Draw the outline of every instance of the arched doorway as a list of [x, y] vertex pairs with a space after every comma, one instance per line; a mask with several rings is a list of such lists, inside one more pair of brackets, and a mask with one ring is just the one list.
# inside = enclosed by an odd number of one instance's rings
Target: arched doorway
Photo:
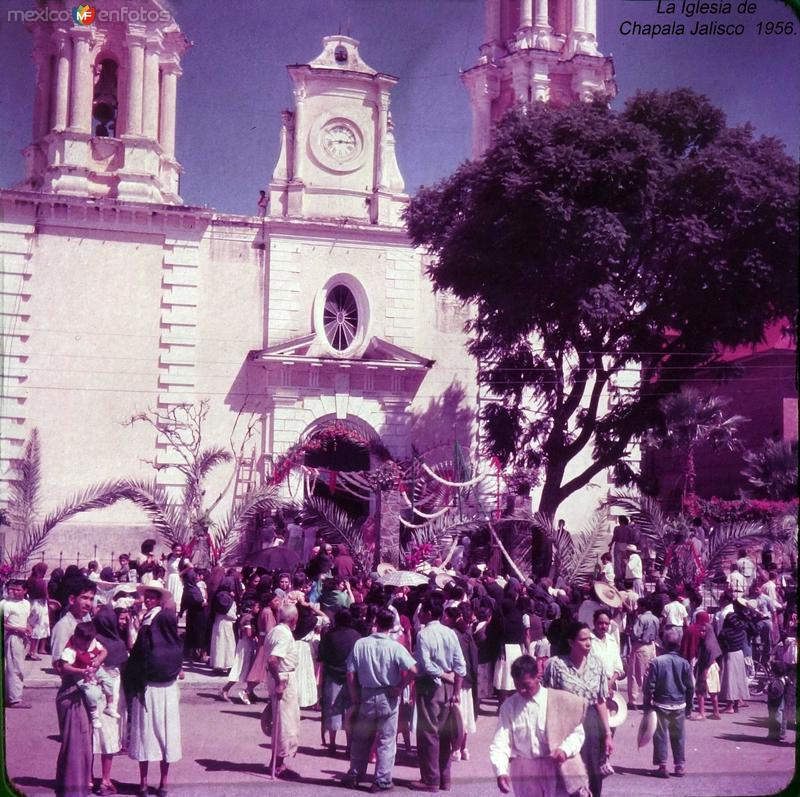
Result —
[[309, 482], [306, 488], [307, 496], [315, 496], [330, 500], [350, 517], [354, 519], [363, 519], [370, 514], [370, 501], [362, 499], [342, 487], [337, 474], [345, 472], [368, 471], [371, 467], [370, 441], [374, 436], [365, 424], [356, 424], [350, 421], [337, 420], [320, 423], [305, 435], [306, 447], [303, 465], [319, 472], [319, 477]]

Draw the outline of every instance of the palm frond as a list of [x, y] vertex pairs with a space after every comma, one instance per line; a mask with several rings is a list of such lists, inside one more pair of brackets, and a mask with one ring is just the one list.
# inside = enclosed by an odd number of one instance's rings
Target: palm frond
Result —
[[719, 525], [707, 541], [704, 556], [707, 571], [713, 573], [719, 568], [724, 566], [730, 558], [739, 548], [765, 541], [771, 537], [768, 528], [762, 524], [744, 521], [734, 523]]
[[242, 547], [259, 515], [263, 513], [272, 513], [279, 507], [278, 488], [274, 485], [266, 485], [245, 495], [241, 502], [231, 509], [222, 523], [217, 525], [213, 535], [220, 561], [225, 564], [237, 561], [246, 553]]
[[217, 446], [218, 447], [210, 447], [202, 451], [198, 456], [195, 466], [198, 478], [201, 480], [214, 468], [220, 464], [231, 462], [233, 458], [232, 453], [225, 448]]
[[353, 558], [365, 572], [369, 572], [372, 554], [365, 544], [361, 530], [362, 523], [353, 519], [331, 501], [318, 496], [309, 496], [304, 503], [302, 513], [302, 522], [314, 522], [323, 538], [333, 543], [345, 543], [348, 547]]
[[58, 508], [48, 513], [41, 523], [35, 523], [27, 528], [17, 537], [11, 552], [7, 558], [17, 572], [24, 572], [30, 559], [43, 548], [51, 531], [59, 524], [81, 513], [92, 510], [107, 507], [126, 497], [120, 493], [117, 482], [105, 482], [88, 488], [64, 501]]
[[592, 578], [602, 553], [606, 552], [609, 546], [608, 513], [602, 509], [595, 512], [590, 518], [587, 526], [577, 534], [573, 534], [573, 544], [574, 558], [571, 564], [569, 576], [567, 582], [587, 584]]
[[191, 532], [180, 506], [170, 500], [164, 487], [153, 480], [146, 481], [132, 480], [123, 480], [117, 484], [120, 496], [119, 500], [129, 500], [143, 510], [155, 530], [171, 544], [177, 543], [184, 544], [189, 543]]
[[669, 536], [673, 528], [656, 499], [644, 495], [634, 490], [624, 490], [616, 493], [608, 499], [607, 505], [620, 508], [640, 530], [642, 534], [648, 541], [655, 552], [655, 560], [658, 567], [662, 564], [666, 555]]
[[24, 450], [22, 459], [17, 462], [15, 468], [15, 478], [9, 483], [9, 500], [6, 514], [8, 523], [15, 531], [17, 535], [24, 535], [32, 529], [36, 521], [41, 480], [40, 471], [40, 448], [38, 430], [32, 429]]

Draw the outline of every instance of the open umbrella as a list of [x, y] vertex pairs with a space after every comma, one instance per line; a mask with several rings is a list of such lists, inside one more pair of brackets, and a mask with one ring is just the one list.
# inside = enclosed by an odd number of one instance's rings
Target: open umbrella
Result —
[[290, 572], [296, 567], [300, 560], [299, 555], [291, 549], [285, 546], [275, 546], [258, 551], [247, 559], [246, 563], [252, 567], [260, 567], [266, 570], [283, 571]]
[[388, 573], [381, 578], [381, 582], [385, 585], [400, 587], [406, 586], [413, 587], [427, 584], [429, 580], [427, 576], [412, 571], [402, 570], [398, 570]]

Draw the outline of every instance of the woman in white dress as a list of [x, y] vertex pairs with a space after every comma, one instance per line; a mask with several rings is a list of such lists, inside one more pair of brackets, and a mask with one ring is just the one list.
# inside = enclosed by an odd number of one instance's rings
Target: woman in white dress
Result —
[[287, 600], [297, 604], [298, 614], [298, 623], [293, 632], [297, 644], [298, 662], [295, 673], [295, 681], [297, 685], [299, 707], [304, 708], [315, 706], [319, 703], [318, 686], [316, 672], [316, 662], [321, 629], [329, 623], [328, 617], [313, 604], [305, 603], [303, 594], [298, 591], [293, 591], [287, 596]]
[[165, 561], [167, 578], [166, 586], [173, 598], [176, 606], [180, 608], [183, 589], [183, 584], [181, 576], [181, 570], [185, 567], [183, 546], [179, 543], [175, 543], [172, 547], [170, 554]]
[[[238, 630], [238, 639], [233, 664], [228, 675], [228, 680], [221, 693], [223, 699], [230, 702], [229, 692], [239, 681], [246, 681], [254, 660], [257, 643], [257, 637], [255, 633], [253, 616], [255, 608], [255, 601], [248, 600], [243, 602], [242, 613], [237, 622]], [[250, 705], [255, 699], [254, 689], [256, 684], [248, 681], [246, 691], [242, 690], [238, 695], [243, 704]]]
[[182, 663], [183, 649], [178, 634], [177, 616], [173, 608], [162, 608], [161, 603], [169, 593], [166, 589], [141, 587], [146, 612], [125, 672], [126, 691], [131, 695], [129, 757], [139, 762], [140, 783], [136, 793], [139, 797], [148, 795], [148, 770], [150, 761], [160, 761], [160, 782], [155, 797], [167, 797], [169, 765], [182, 757], [180, 712], [178, 679], [183, 679]]
[[233, 666], [236, 649], [236, 642], [234, 629], [237, 613], [237, 608], [233, 593], [235, 586], [232, 578], [226, 577], [219, 586], [212, 602], [213, 623], [210, 646], [210, 665], [216, 673], [229, 671]]

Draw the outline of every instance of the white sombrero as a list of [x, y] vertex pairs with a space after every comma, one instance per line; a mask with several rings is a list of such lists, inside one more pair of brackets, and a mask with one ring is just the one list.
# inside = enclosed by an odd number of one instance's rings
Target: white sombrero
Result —
[[437, 587], [443, 589], [446, 585], [454, 580], [453, 576], [445, 572], [441, 572], [436, 575], [434, 580]]
[[136, 584], [136, 592], [143, 597], [145, 592], [154, 592], [159, 594], [162, 599], [171, 595], [170, 591], [164, 587], [158, 585], [148, 584]]
[[609, 724], [612, 729], [620, 726], [626, 721], [628, 713], [627, 703], [623, 696], [617, 690], [608, 698], [606, 702], [609, 718]]
[[638, 748], [640, 749], [648, 745], [653, 738], [657, 725], [657, 721], [656, 712], [651, 709], [645, 711], [639, 726], [637, 740]]
[[601, 582], [595, 582], [593, 586], [594, 591], [598, 599], [604, 604], [612, 608], [618, 608], [622, 606], [623, 602], [622, 596], [616, 588], [608, 584]]
[[390, 572], [394, 572], [398, 569], [390, 563], [382, 562], [377, 565], [376, 571], [381, 578], [385, 576]]

